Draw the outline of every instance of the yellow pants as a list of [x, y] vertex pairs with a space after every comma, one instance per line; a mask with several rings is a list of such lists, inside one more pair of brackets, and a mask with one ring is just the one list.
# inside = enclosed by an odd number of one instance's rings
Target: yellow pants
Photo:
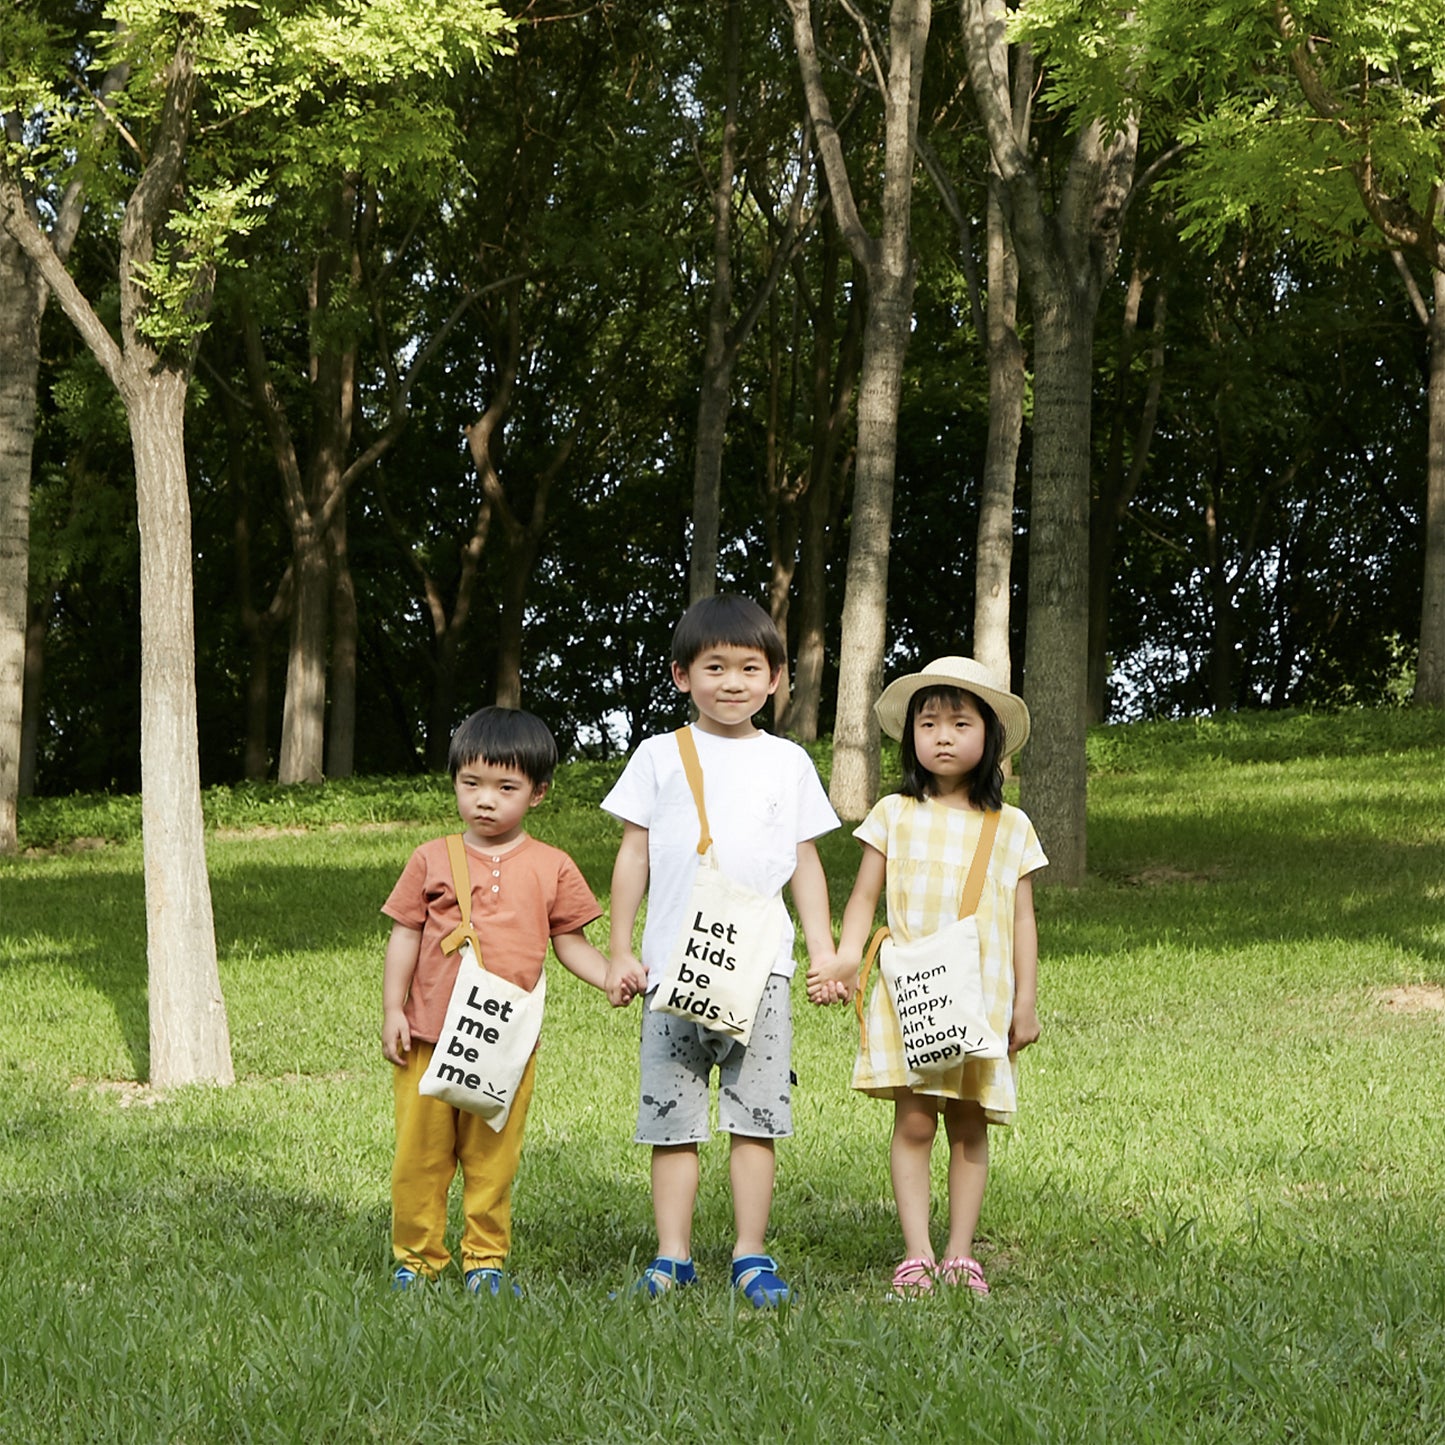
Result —
[[417, 1087], [430, 1061], [434, 1045], [413, 1041], [405, 1067], [394, 1069], [396, 1147], [392, 1176], [392, 1238], [394, 1259], [429, 1276], [436, 1276], [452, 1259], [445, 1242], [448, 1191], [459, 1163], [462, 1169], [464, 1222], [461, 1250], [463, 1269], [502, 1266], [509, 1251], [511, 1232], [511, 1192], [519, 1161], [525, 1120], [535, 1081], [535, 1054], [524, 1072], [505, 1126], [497, 1133], [477, 1116], [420, 1093]]

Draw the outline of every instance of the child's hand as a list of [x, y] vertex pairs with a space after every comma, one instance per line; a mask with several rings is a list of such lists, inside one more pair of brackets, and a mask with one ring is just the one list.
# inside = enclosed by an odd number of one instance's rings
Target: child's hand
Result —
[[851, 998], [857, 981], [858, 962], [842, 959], [836, 954], [817, 956], [811, 960], [806, 982], [808, 999], [813, 1004], [823, 1006], [836, 1003], [845, 1003]]
[[381, 1037], [383, 1054], [388, 1061], [399, 1067], [405, 1067], [411, 1046], [411, 1037], [404, 1011], [400, 1009], [386, 1009], [384, 1015]]
[[1041, 1030], [1036, 1008], [1032, 1006], [1022, 1007], [1016, 1002], [1009, 1033], [1008, 1047], [1011, 1054], [1026, 1048], [1039, 1038]]
[[646, 971], [634, 955], [628, 953], [613, 956], [610, 960], [604, 988], [610, 1003], [615, 1007], [627, 1007], [634, 997], [645, 993], [647, 980]]

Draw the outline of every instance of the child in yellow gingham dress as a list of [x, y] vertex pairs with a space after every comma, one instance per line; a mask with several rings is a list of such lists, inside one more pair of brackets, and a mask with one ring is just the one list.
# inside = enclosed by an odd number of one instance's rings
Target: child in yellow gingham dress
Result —
[[[967, 873], [982, 829], [984, 813], [949, 807], [931, 799], [919, 801], [896, 793], [881, 798], [854, 835], [886, 859], [887, 918], [890, 934], [902, 944], [939, 932], [956, 919]], [[1017, 1107], [1013, 1059], [967, 1058], [925, 1090], [909, 1090], [900, 1026], [890, 997], [880, 978], [867, 1003], [866, 1047], [859, 1046], [851, 1086], [875, 1097], [896, 1099], [901, 1091], [978, 1101], [990, 1123], [1009, 1124]], [[976, 914], [985, 1005], [991, 1027], [1002, 1038], [1009, 1038], [1014, 999], [1013, 942], [1015, 899], [1019, 877], [1044, 866], [1047, 861], [1028, 817], [1005, 803]]]
[[[854, 1089], [895, 1102], [890, 1168], [906, 1254], [893, 1276], [894, 1296], [922, 1295], [942, 1282], [985, 1295], [990, 1289], [972, 1249], [987, 1177], [989, 1124], [1009, 1124], [1016, 1110], [1015, 1053], [1037, 1040], [1037, 938], [1032, 901], [1032, 874], [1048, 863], [1027, 815], [1002, 802], [1002, 764], [1025, 742], [1030, 727], [1026, 707], [971, 658], [945, 657], [889, 685], [875, 707], [882, 727], [902, 743], [903, 789], [879, 800], [855, 834], [864, 845], [858, 876], [845, 911], [836, 961], [809, 971], [809, 999], [824, 1004], [852, 994], [880, 895], [886, 890], [888, 930], [902, 944], [940, 932], [956, 920], [986, 814], [1000, 814], [975, 917], [978, 932], [983, 998], [991, 1027], [1009, 1045], [1007, 1059], [968, 1058], [922, 1085], [909, 1079], [898, 1016], [881, 978], [872, 993], [852, 1081]], [[931, 1152], [941, 1114], [950, 1148], [948, 1245], [941, 1260], [935, 1258], [930, 1231]]]

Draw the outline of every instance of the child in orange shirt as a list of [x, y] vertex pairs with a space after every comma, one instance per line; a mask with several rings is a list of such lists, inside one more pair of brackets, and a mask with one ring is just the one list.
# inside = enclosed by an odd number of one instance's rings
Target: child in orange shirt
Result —
[[[462, 920], [444, 837], [416, 848], [382, 910], [394, 922], [384, 961], [382, 1051], [394, 1067], [396, 1146], [392, 1176], [394, 1289], [436, 1278], [452, 1259], [445, 1242], [448, 1191], [459, 1164], [462, 1170], [464, 1215], [461, 1255], [466, 1287], [472, 1293], [500, 1294], [511, 1235], [511, 1196], [535, 1074], [535, 1053], [529, 1062], [503, 1129], [495, 1131], [479, 1117], [418, 1091], [442, 1026], [458, 967], [458, 955], [444, 956], [440, 944]], [[556, 743], [545, 724], [525, 711], [488, 706], [465, 720], [452, 737], [449, 760], [472, 885], [472, 918], [487, 969], [527, 990], [537, 986], [549, 943], [564, 968], [602, 990], [609, 962], [586, 938], [583, 928], [601, 912], [581, 872], [567, 854], [526, 834], [522, 825], [547, 792], [557, 761]]]

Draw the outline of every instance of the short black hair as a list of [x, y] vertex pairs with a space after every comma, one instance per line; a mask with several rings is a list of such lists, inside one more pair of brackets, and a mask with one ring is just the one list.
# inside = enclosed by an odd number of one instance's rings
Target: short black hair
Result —
[[976, 706], [985, 728], [985, 745], [979, 763], [967, 779], [968, 797], [975, 807], [988, 811], [999, 811], [1003, 800], [1003, 777], [1002, 770], [1004, 729], [994, 709], [981, 697], [964, 689], [947, 685], [931, 685], [919, 689], [909, 698], [900, 741], [900, 756], [903, 778], [899, 792], [908, 797], [921, 801], [937, 793], [933, 775], [919, 763], [913, 739], [913, 726], [917, 712], [927, 703], [935, 701], [946, 707], [956, 707], [966, 698]]
[[786, 662], [786, 645], [774, 621], [764, 609], [749, 599], [733, 594], [720, 594], [694, 602], [684, 613], [674, 632], [671, 661], [685, 670], [707, 649], [718, 646], [733, 646], [754, 649], [763, 652], [774, 675]]
[[530, 780], [535, 788], [546, 786], [551, 782], [558, 760], [558, 749], [550, 729], [536, 716], [523, 710], [489, 705], [473, 713], [458, 726], [451, 738], [448, 763], [453, 781], [461, 770], [480, 761], [496, 766], [516, 768]]

